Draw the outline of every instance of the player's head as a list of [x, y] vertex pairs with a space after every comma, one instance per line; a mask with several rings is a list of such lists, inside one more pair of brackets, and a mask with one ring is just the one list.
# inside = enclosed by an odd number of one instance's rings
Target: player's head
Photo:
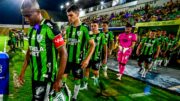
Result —
[[169, 39], [174, 39], [174, 34], [170, 33], [169, 35]]
[[167, 33], [164, 29], [162, 32], [163, 37], [164, 35], [165, 37]]
[[125, 32], [128, 33], [130, 33], [132, 30], [132, 25], [129, 23], [127, 23], [125, 28]]
[[25, 18], [26, 23], [30, 24], [31, 26], [35, 26], [34, 25], [39, 23], [41, 19], [41, 13], [38, 2], [35, 0], [24, 0], [21, 6], [21, 12], [22, 14]]
[[99, 27], [99, 25], [98, 21], [95, 21], [91, 22], [91, 31], [93, 32], [97, 32]]
[[69, 7], [66, 12], [67, 12], [68, 19], [71, 24], [74, 23], [75, 23], [75, 21], [79, 20], [79, 13], [80, 11], [78, 6], [74, 5], [73, 5]]
[[154, 38], [156, 34], [156, 30], [151, 30], [149, 34], [150, 39], [151, 38]]
[[108, 28], [109, 22], [107, 21], [103, 21], [102, 26], [103, 30], [108, 30]]
[[156, 32], [157, 36], [158, 37], [159, 37], [163, 34], [162, 33], [161, 29], [157, 29], [157, 34]]

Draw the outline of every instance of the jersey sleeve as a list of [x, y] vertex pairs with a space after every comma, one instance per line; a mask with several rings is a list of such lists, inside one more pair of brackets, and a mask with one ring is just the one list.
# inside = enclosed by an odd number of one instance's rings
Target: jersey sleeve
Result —
[[157, 38], [155, 41], [155, 47], [157, 47], [161, 44], [160, 43]]
[[85, 38], [87, 41], [87, 42], [91, 39], [93, 38], [90, 38], [89, 33], [89, 28], [86, 26], [83, 27], [84, 31]]
[[114, 36], [112, 30], [110, 33], [110, 41], [113, 41], [114, 40]]
[[58, 25], [50, 20], [47, 20], [43, 23], [45, 24], [50, 28], [55, 36], [61, 33], [60, 32]]
[[106, 34], [102, 33], [102, 42], [103, 46], [105, 44], [107, 44], [106, 37], [105, 39], [105, 35]]
[[50, 40], [51, 39], [52, 40], [56, 48], [58, 48], [64, 45], [64, 40], [61, 34], [60, 33], [59, 29], [57, 25], [51, 22], [47, 22], [45, 23], [47, 26], [47, 34]]
[[137, 41], [137, 34], [133, 34], [132, 41], [135, 42]]

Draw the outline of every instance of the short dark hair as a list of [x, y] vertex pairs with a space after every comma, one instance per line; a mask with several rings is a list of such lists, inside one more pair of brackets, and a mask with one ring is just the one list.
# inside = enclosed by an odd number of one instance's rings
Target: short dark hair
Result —
[[103, 21], [103, 24], [107, 24], [108, 26], [109, 22], [107, 21]]
[[95, 20], [90, 23], [95, 23], [99, 24], [100, 23], [96, 20]]
[[72, 12], [70, 11], [75, 12], [79, 12], [80, 11], [78, 6], [76, 5], [72, 5], [65, 11], [68, 12]]
[[158, 31], [155, 29], [150, 30], [153, 32], [154, 32]]
[[132, 27], [132, 26], [129, 22], [128, 24], [127, 22], [126, 27]]

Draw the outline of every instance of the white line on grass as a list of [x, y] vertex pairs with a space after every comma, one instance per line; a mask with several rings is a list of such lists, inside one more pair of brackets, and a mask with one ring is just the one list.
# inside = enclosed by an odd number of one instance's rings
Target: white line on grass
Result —
[[5, 38], [4, 47], [4, 52], [6, 52], [6, 40]]
[[151, 93], [150, 92], [146, 93], [142, 92], [144, 93], [142, 93], [130, 94], [129, 96], [133, 98], [137, 97], [141, 97], [149, 95], [151, 95]]
[[176, 85], [178, 86], [169, 87], [168, 89], [173, 90], [180, 89], [180, 85]]

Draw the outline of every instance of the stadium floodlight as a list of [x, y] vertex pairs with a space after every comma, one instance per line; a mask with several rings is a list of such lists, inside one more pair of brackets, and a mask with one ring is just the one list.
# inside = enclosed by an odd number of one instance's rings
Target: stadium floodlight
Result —
[[66, 6], [69, 6], [69, 2], [68, 3], [67, 1]]
[[79, 1], [80, 0], [74, 0], [75, 3]]
[[65, 7], [62, 5], [59, 7], [62, 9]]
[[100, 4], [103, 5], [104, 5], [104, 1], [101, 1]]

